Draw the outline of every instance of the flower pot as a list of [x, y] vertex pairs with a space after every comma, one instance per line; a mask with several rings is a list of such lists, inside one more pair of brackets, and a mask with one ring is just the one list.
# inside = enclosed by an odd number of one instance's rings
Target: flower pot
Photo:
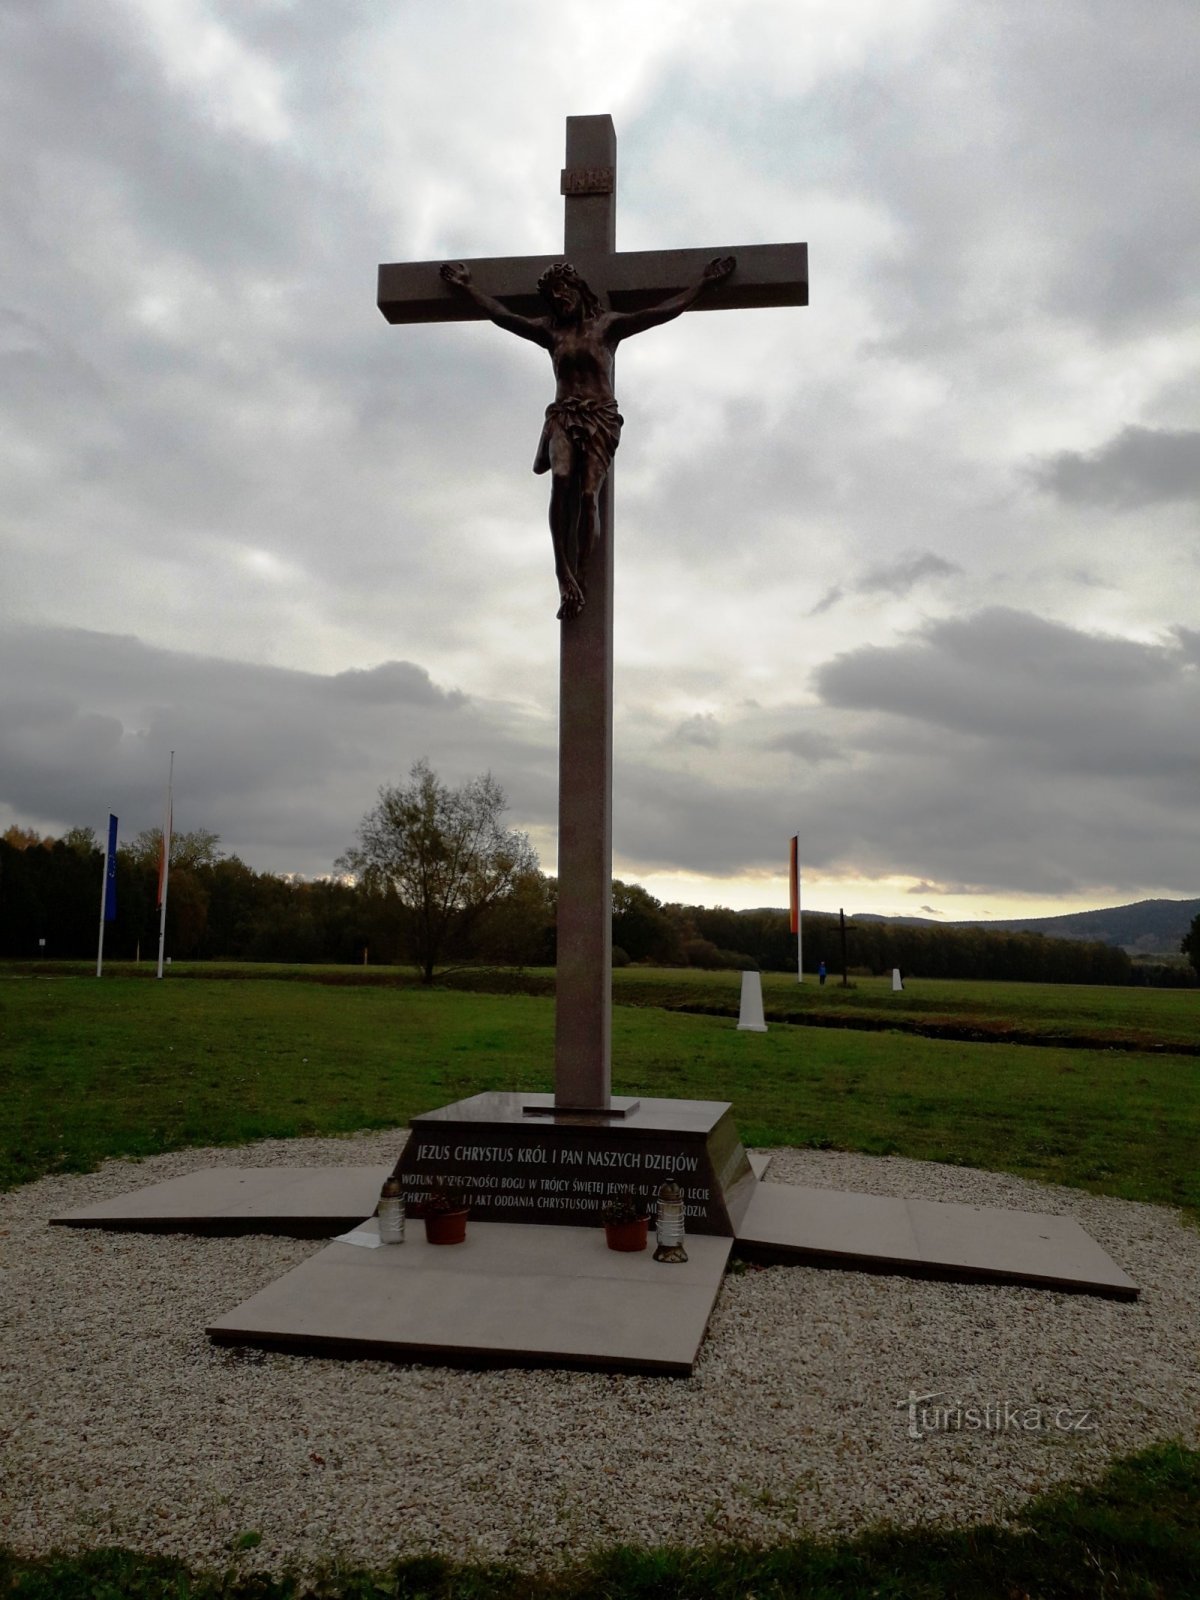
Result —
[[648, 1219], [644, 1217], [632, 1221], [604, 1224], [607, 1245], [609, 1249], [626, 1252], [633, 1252], [645, 1250], [647, 1246], [648, 1232]]
[[436, 1245], [446, 1245], [459, 1243], [465, 1241], [468, 1209], [464, 1208], [459, 1211], [426, 1213], [424, 1217], [424, 1223], [427, 1242]]

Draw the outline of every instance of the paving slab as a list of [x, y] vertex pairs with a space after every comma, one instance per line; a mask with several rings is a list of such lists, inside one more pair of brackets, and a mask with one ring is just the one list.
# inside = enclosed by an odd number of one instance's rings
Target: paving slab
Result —
[[[1007, 1282], [1135, 1299], [1138, 1288], [1074, 1219], [1024, 1212], [760, 1182], [769, 1158], [750, 1151], [749, 1201], [736, 1225], [737, 1254], [761, 1260], [790, 1261], [958, 1280]], [[209, 1168], [57, 1215], [50, 1221], [61, 1226], [222, 1235], [260, 1233], [324, 1239], [347, 1231], [372, 1214], [389, 1166]], [[712, 1237], [689, 1232], [689, 1249]], [[501, 1225], [475, 1221], [472, 1228]]]
[[[208, 1168], [133, 1190], [111, 1199], [95, 1202], [52, 1217], [50, 1225], [155, 1232], [177, 1231], [228, 1235], [246, 1231], [299, 1237], [326, 1238], [345, 1231], [374, 1212], [382, 1183], [393, 1169], [387, 1164], [367, 1166], [331, 1167]], [[752, 1150], [746, 1153], [755, 1178], [763, 1178], [772, 1157]]]
[[373, 1166], [327, 1167], [207, 1168], [137, 1189], [112, 1199], [92, 1203], [50, 1218], [52, 1225], [150, 1232], [187, 1232], [218, 1235], [260, 1233], [305, 1238], [327, 1238], [352, 1227], [374, 1211], [382, 1184], [392, 1169], [387, 1163]]
[[[725, 1269], [733, 1240], [715, 1236], [688, 1237], [686, 1264], [655, 1263], [652, 1246], [642, 1253], [609, 1251], [601, 1229], [471, 1221], [464, 1244], [430, 1247], [420, 1224], [409, 1220], [404, 1244], [373, 1249], [336, 1242], [209, 1325], [207, 1332], [216, 1343], [254, 1345], [311, 1354], [476, 1365], [544, 1365], [636, 1370], [673, 1375], [690, 1375]], [[373, 1219], [359, 1231], [375, 1232]]]
[[914, 1199], [906, 1201], [924, 1260], [944, 1267], [947, 1271], [976, 1270], [976, 1265], [1010, 1281], [1024, 1281], [1062, 1289], [1102, 1294], [1125, 1299], [1137, 1299], [1138, 1287], [1074, 1218], [960, 1204], [951, 1205]]
[[1128, 1300], [1137, 1299], [1138, 1287], [1073, 1218], [994, 1208], [824, 1190], [777, 1183], [759, 1183], [737, 1228], [737, 1254], [761, 1260], [790, 1261], [969, 1282], [992, 1281], [1087, 1293]]

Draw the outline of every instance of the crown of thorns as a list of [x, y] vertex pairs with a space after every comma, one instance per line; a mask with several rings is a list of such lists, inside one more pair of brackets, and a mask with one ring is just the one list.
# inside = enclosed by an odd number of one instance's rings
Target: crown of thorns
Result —
[[542, 273], [537, 282], [537, 289], [544, 295], [557, 284], [563, 284], [575, 290], [579, 295], [583, 303], [586, 315], [591, 316], [598, 314], [602, 309], [599, 299], [570, 262], [553, 263]]

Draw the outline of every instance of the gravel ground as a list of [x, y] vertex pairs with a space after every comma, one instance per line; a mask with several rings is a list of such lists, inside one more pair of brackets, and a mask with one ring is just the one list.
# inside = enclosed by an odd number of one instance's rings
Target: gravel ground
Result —
[[[1173, 1436], [1200, 1447], [1200, 1234], [1171, 1211], [964, 1169], [836, 1153], [777, 1151], [771, 1180], [1072, 1214], [1142, 1286], [1136, 1305], [1029, 1289], [935, 1284], [800, 1267], [734, 1270], [726, 1280], [692, 1379], [501, 1370], [478, 1372], [244, 1352], [210, 1347], [202, 1328], [321, 1247], [301, 1240], [143, 1236], [47, 1228], [50, 1214], [207, 1165], [369, 1164], [393, 1158], [400, 1131], [345, 1139], [271, 1141], [236, 1150], [195, 1150], [34, 1183], [0, 1198], [0, 1540], [25, 1553], [117, 1543], [211, 1567], [308, 1568], [332, 1557], [374, 1566], [416, 1551], [540, 1566], [612, 1541], [703, 1543], [730, 1536], [770, 1542], [802, 1530], [844, 1534], [884, 1519], [902, 1524], [1002, 1520], [1051, 1484], [1097, 1476], [1109, 1458]], [[910, 1391], [977, 1410], [976, 1421], [909, 1413]]]

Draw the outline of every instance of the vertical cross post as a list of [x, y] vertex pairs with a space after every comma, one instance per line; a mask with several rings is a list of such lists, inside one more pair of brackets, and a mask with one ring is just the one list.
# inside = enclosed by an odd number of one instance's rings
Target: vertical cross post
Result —
[[[586, 577], [587, 604], [579, 616], [560, 625], [557, 975], [555, 1058], [555, 1105], [604, 1112], [611, 1104], [611, 907], [613, 687], [613, 467], [602, 492], [600, 540], [591, 555]], [[616, 138], [611, 116], [567, 117], [564, 244], [566, 259], [615, 253], [615, 194]], [[610, 192], [572, 193], [571, 174], [612, 172]], [[592, 186], [603, 189], [603, 177]]]
[[[576, 1111], [619, 1117], [632, 1108], [611, 1096], [611, 830], [613, 687], [613, 470], [610, 464], [600, 503], [600, 530], [585, 572], [586, 604], [580, 615], [564, 620], [560, 631], [560, 716], [556, 1035], [554, 1105], [528, 1104], [530, 1114]], [[613, 311], [626, 315], [658, 310], [670, 299], [688, 294], [687, 310], [808, 304], [807, 248], [803, 243], [736, 247], [736, 270], [695, 298], [709, 263], [730, 250], [698, 249], [617, 253], [615, 237], [616, 136], [609, 115], [567, 117], [564, 254]], [[481, 258], [464, 264], [481, 296], [450, 287], [441, 261], [383, 264], [379, 270], [377, 305], [392, 324], [489, 318], [513, 329], [506, 317], [546, 319], [547, 307], [537, 288], [539, 276], [560, 257]]]

